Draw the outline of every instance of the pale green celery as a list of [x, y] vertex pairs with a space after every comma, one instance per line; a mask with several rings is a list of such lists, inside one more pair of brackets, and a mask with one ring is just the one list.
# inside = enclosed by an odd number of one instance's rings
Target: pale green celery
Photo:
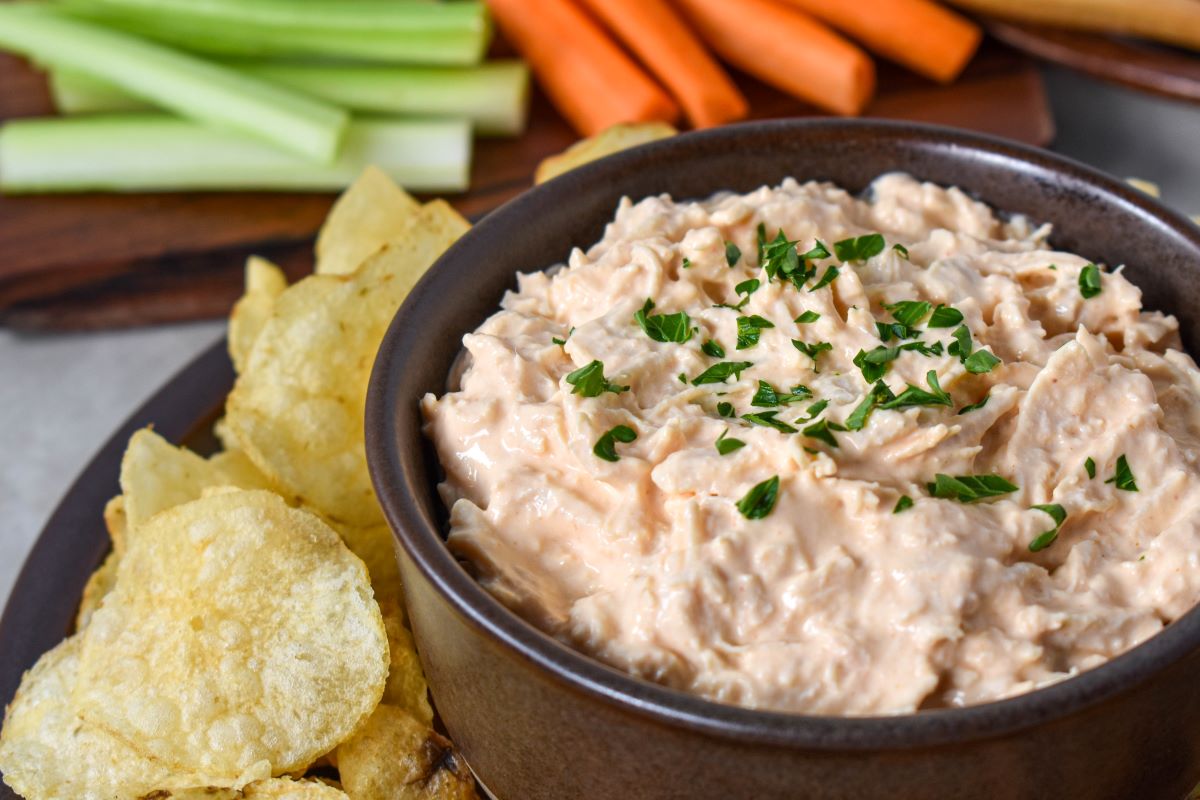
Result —
[[[301, 65], [234, 60], [225, 64], [252, 76], [284, 85], [356, 111], [407, 116], [469, 118], [479, 134], [490, 135], [520, 135], [527, 121], [529, 76], [527, 67], [520, 61], [496, 61], [470, 68], [345, 66], [339, 65]], [[63, 113], [88, 113], [139, 110], [149, 107], [110, 86], [70, 71], [52, 70], [50, 85], [56, 107]]]
[[[73, 15], [191, 51], [218, 55], [252, 57], [318, 57], [335, 60], [396, 64], [451, 65], [457, 66], [479, 64], [483, 59], [491, 39], [490, 21], [484, 16], [484, 24], [431, 30], [391, 30], [371, 28], [353, 29], [290, 27], [246, 23], [232, 24], [201, 18], [182, 20], [169, 16], [138, 16], [96, 5], [70, 3], [59, 6]], [[413, 2], [412, 5], [435, 5]]]
[[77, 71], [117, 86], [129, 93], [188, 118], [239, 131], [311, 159], [327, 162], [334, 158], [349, 117], [345, 111], [327, 103], [158, 44], [72, 18], [61, 16], [38, 4], [0, 3], [0, 49], [13, 50], [39, 62]]
[[471, 130], [468, 121], [436, 121], [354, 120], [349, 124], [340, 156], [332, 164], [317, 164], [234, 132], [217, 130], [193, 122], [161, 114], [130, 114], [13, 120], [0, 127], [0, 191], [15, 194], [90, 191], [288, 190], [299, 191], [337, 191], [349, 185], [367, 165], [376, 165], [407, 189], [418, 191], [458, 191], [467, 188], [471, 153]]

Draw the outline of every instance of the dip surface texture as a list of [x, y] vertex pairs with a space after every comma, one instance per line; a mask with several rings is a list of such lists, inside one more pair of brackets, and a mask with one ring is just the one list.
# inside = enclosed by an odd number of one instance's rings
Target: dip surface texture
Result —
[[763, 709], [835, 715], [890, 714], [1003, 699], [1098, 665], [1151, 636], [1190, 608], [1200, 596], [1200, 372], [1180, 347], [1174, 318], [1141, 310], [1141, 292], [1120, 274], [1047, 246], [1048, 231], [1017, 217], [1006, 221], [960, 192], [893, 174], [880, 177], [862, 200], [830, 184], [794, 182], [690, 203], [659, 197], [621, 204], [603, 239], [553, 274], [523, 274], [499, 311], [463, 341], [469, 354], [459, 391], [423, 399], [427, 429], [447, 473], [441, 494], [452, 512], [449, 545], [493, 595], [540, 628], [585, 653], [638, 676], [722, 702]]

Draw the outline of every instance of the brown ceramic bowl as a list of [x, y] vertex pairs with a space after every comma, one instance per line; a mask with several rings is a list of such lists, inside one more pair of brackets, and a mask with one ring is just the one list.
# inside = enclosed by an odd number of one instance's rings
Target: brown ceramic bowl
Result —
[[440, 715], [484, 784], [501, 800], [637, 798], [974, 798], [1182, 798], [1200, 777], [1200, 611], [1194, 610], [1146, 643], [1094, 670], [1023, 696], [973, 707], [880, 718], [831, 718], [760, 712], [716, 704], [628, 676], [565, 647], [516, 616], [482, 590], [444, 546], [446, 516], [435, 489], [440, 473], [422, 431], [417, 401], [426, 392], [442, 392], [462, 338], [493, 312], [516, 274], [563, 262], [571, 247], [597, 241], [620, 199], [668, 192], [677, 198], [697, 198], [722, 190], [746, 191], [787, 177], [828, 180], [857, 191], [880, 173], [898, 169], [940, 184], [957, 185], [994, 207], [1055, 224], [1054, 244], [1109, 264], [1129, 264], [1127, 275], [1144, 290], [1146, 306], [1177, 314], [1189, 350], [1200, 353], [1200, 229], [1113, 178], [1049, 153], [957, 130], [869, 121], [773, 121], [688, 134], [606, 158], [530, 191], [485, 218], [445, 254], [416, 287], [391, 325], [376, 361], [367, 406], [367, 448], [376, 488], [399, 542], [401, 569], [417, 642]]

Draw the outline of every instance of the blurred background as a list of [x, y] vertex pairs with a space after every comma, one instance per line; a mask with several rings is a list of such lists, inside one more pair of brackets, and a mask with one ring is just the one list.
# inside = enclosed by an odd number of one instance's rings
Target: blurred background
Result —
[[[0, 412], [0, 600], [6, 597], [25, 553], [68, 484], [124, 418], [190, 360], [224, 337], [226, 314], [242, 290], [244, 260], [253, 253], [273, 260], [294, 279], [311, 271], [313, 240], [338, 191], [374, 163], [420, 197], [443, 196], [473, 220], [531, 186], [540, 163], [586, 137], [602, 135], [601, 149], [681, 130], [763, 118], [836, 114], [911, 120], [964, 127], [1054, 150], [1129, 180], [1185, 214], [1200, 214], [1200, 5], [1196, 0], [864, 0], [849, 3], [824, 0], [386, 0], [56, 0], [0, 3]], [[621, 123], [658, 123], [617, 137], [601, 133]]]

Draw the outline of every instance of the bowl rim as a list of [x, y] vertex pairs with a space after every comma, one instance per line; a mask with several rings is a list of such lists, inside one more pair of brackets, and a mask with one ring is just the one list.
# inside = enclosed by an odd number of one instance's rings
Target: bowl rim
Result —
[[807, 132], [884, 135], [902, 146], [938, 145], [964, 149], [977, 158], [1017, 161], [1042, 171], [1083, 182], [1183, 240], [1200, 255], [1200, 229], [1187, 218], [1114, 177], [1066, 157], [993, 136], [933, 125], [866, 119], [785, 119], [744, 123], [682, 134], [623, 151], [586, 165], [529, 190], [490, 213], [431, 266], [393, 318], [381, 345], [371, 375], [366, 408], [366, 447], [373, 484], [395, 538], [421, 574], [459, 618], [564, 688], [658, 723], [720, 739], [808, 750], [853, 752], [908, 750], [997, 738], [1080, 713], [1138, 687], [1200, 648], [1200, 606], [1194, 607], [1154, 636], [1102, 665], [1056, 683], [1012, 697], [971, 706], [926, 710], [914, 714], [846, 717], [797, 714], [726, 705], [633, 676], [568, 647], [514, 613], [483, 589], [454, 558], [435, 526], [428, 523], [411, 500], [401, 462], [391, 374], [410, 355], [407, 342], [421, 335], [421, 330], [404, 322], [419, 306], [434, 300], [431, 276], [454, 260], [463, 243], [526, 219], [531, 210], [582, 183], [605, 180], [608, 175], [653, 161], [670, 161], [673, 152], [701, 137], [735, 148], [741, 138], [781, 133], [800, 136]]

